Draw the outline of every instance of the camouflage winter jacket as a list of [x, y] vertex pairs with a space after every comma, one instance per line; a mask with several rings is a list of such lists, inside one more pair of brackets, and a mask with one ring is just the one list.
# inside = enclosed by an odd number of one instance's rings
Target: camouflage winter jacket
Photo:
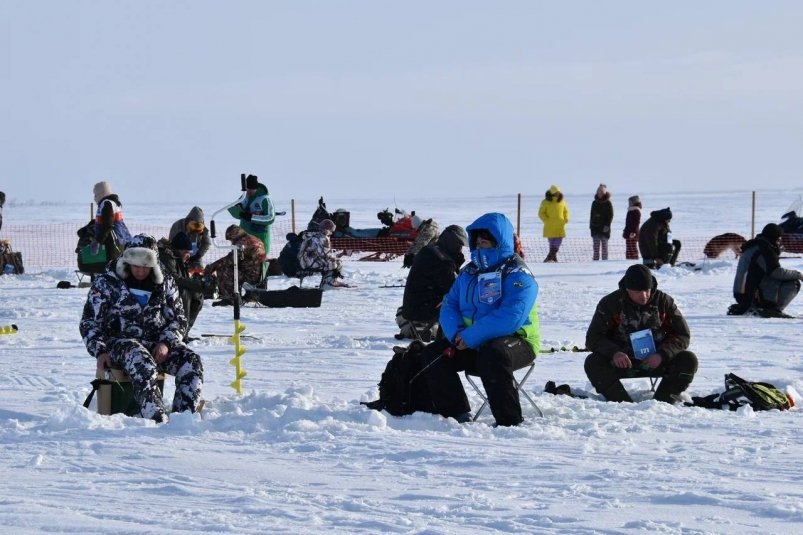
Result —
[[653, 276], [652, 294], [646, 305], [638, 305], [629, 298], [622, 281], [619, 285], [619, 289], [602, 298], [597, 307], [586, 334], [586, 346], [589, 350], [611, 359], [616, 352], [622, 352], [633, 358], [633, 352], [629, 334], [649, 328], [652, 333], [657, 352], [663, 356], [665, 362], [670, 361], [674, 356], [688, 347], [690, 342], [690, 333], [688, 325], [675, 304], [673, 298], [657, 289], [657, 282]]
[[169, 349], [182, 345], [187, 323], [180, 297], [171, 277], [165, 277], [161, 283], [157, 283], [146, 305], [142, 307], [115, 270], [118, 261], [109, 263], [105, 272], [96, 276], [89, 291], [80, 324], [80, 332], [89, 354], [96, 357], [100, 354], [108, 352], [113, 342], [119, 339], [132, 339], [140, 341], [148, 350], [160, 342], [165, 343]]
[[302, 269], [311, 270], [319, 270], [326, 269], [331, 260], [336, 260], [336, 254], [332, 251], [329, 237], [322, 231], [307, 231], [305, 235], [298, 254], [298, 259]]

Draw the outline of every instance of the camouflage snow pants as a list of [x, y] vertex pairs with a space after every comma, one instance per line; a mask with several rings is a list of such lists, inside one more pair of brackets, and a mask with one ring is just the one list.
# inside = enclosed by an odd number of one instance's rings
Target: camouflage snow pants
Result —
[[[171, 412], [196, 411], [201, 400], [201, 391], [203, 380], [203, 366], [199, 355], [183, 344], [169, 350], [168, 357], [161, 365], [157, 365], [148, 348], [139, 341], [132, 339], [117, 339], [111, 345], [109, 353], [113, 366], [123, 369], [131, 377], [132, 389], [143, 417], [160, 421], [164, 421], [166, 412], [162, 396], [157, 383], [157, 374], [161, 371], [175, 377], [175, 392]], [[156, 344], [148, 344], [152, 350]]]

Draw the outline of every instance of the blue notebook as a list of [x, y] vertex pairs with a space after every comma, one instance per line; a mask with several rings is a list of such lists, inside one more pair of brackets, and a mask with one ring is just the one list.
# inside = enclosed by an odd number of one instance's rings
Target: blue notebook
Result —
[[629, 334], [634, 356], [638, 361], [652, 354], [656, 353], [656, 348], [652, 333], [650, 329], [646, 329]]

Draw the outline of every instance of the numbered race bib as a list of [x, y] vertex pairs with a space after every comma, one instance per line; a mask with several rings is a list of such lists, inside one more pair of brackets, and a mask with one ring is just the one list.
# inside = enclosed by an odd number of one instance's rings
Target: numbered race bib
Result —
[[479, 290], [479, 301], [488, 304], [492, 304], [501, 297], [502, 289], [502, 279], [500, 270], [495, 272], [480, 274], [478, 278]]

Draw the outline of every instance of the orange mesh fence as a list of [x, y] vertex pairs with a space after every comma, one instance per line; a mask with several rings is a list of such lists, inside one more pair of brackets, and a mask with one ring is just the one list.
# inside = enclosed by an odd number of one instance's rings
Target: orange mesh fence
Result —
[[[78, 239], [76, 231], [87, 223], [82, 220], [68, 223], [17, 225], [4, 225], [0, 239], [8, 239], [13, 250], [22, 252], [26, 270], [34, 270], [64, 268], [77, 269], [76, 248]], [[736, 244], [741, 244], [738, 238], [724, 235], [716, 238], [696, 236], [674, 237], [681, 239], [682, 245], [678, 261], [697, 261], [705, 257], [704, 250], [708, 244], [708, 257], [735, 259]], [[372, 239], [356, 239], [339, 242], [335, 239], [333, 245], [357, 252], [385, 252], [402, 255], [409, 246], [408, 242], [392, 238], [376, 238]], [[593, 247], [591, 237], [570, 237], [564, 238], [558, 254], [558, 262], [584, 262], [592, 260]], [[549, 250], [546, 238], [523, 236], [521, 240], [526, 262], [542, 262]], [[272, 227], [272, 241], [269, 257], [276, 258], [286, 242], [285, 235], [293, 229], [289, 221], [277, 221]], [[169, 225], [130, 225], [131, 234], [148, 233], [159, 239], [168, 235]], [[609, 260], [625, 260], [625, 241], [619, 237], [609, 240]], [[205, 262], [210, 262], [226, 254], [228, 250], [213, 247], [206, 253]], [[225, 244], [229, 243], [223, 238], [224, 228], [217, 228], [218, 243]], [[356, 260], [361, 257], [356, 254], [348, 259]]]
[[[12, 224], [4, 225], [0, 235], [0, 239], [9, 240], [12, 250], [22, 252], [24, 264], [26, 271], [63, 268], [77, 269], [77, 254], [75, 250], [78, 242], [77, 231], [87, 223], [83, 220], [70, 223], [16, 225]], [[270, 257], [276, 257], [286, 241], [285, 236], [291, 230], [291, 222], [276, 222], [272, 227], [272, 238]], [[128, 224], [131, 235], [145, 233], [154, 236], [157, 240], [168, 235], [170, 225]], [[207, 264], [227, 254], [230, 250], [217, 248], [213, 245], [203, 258]], [[230, 244], [224, 237], [225, 226], [216, 228], [217, 240], [218, 244]]]

